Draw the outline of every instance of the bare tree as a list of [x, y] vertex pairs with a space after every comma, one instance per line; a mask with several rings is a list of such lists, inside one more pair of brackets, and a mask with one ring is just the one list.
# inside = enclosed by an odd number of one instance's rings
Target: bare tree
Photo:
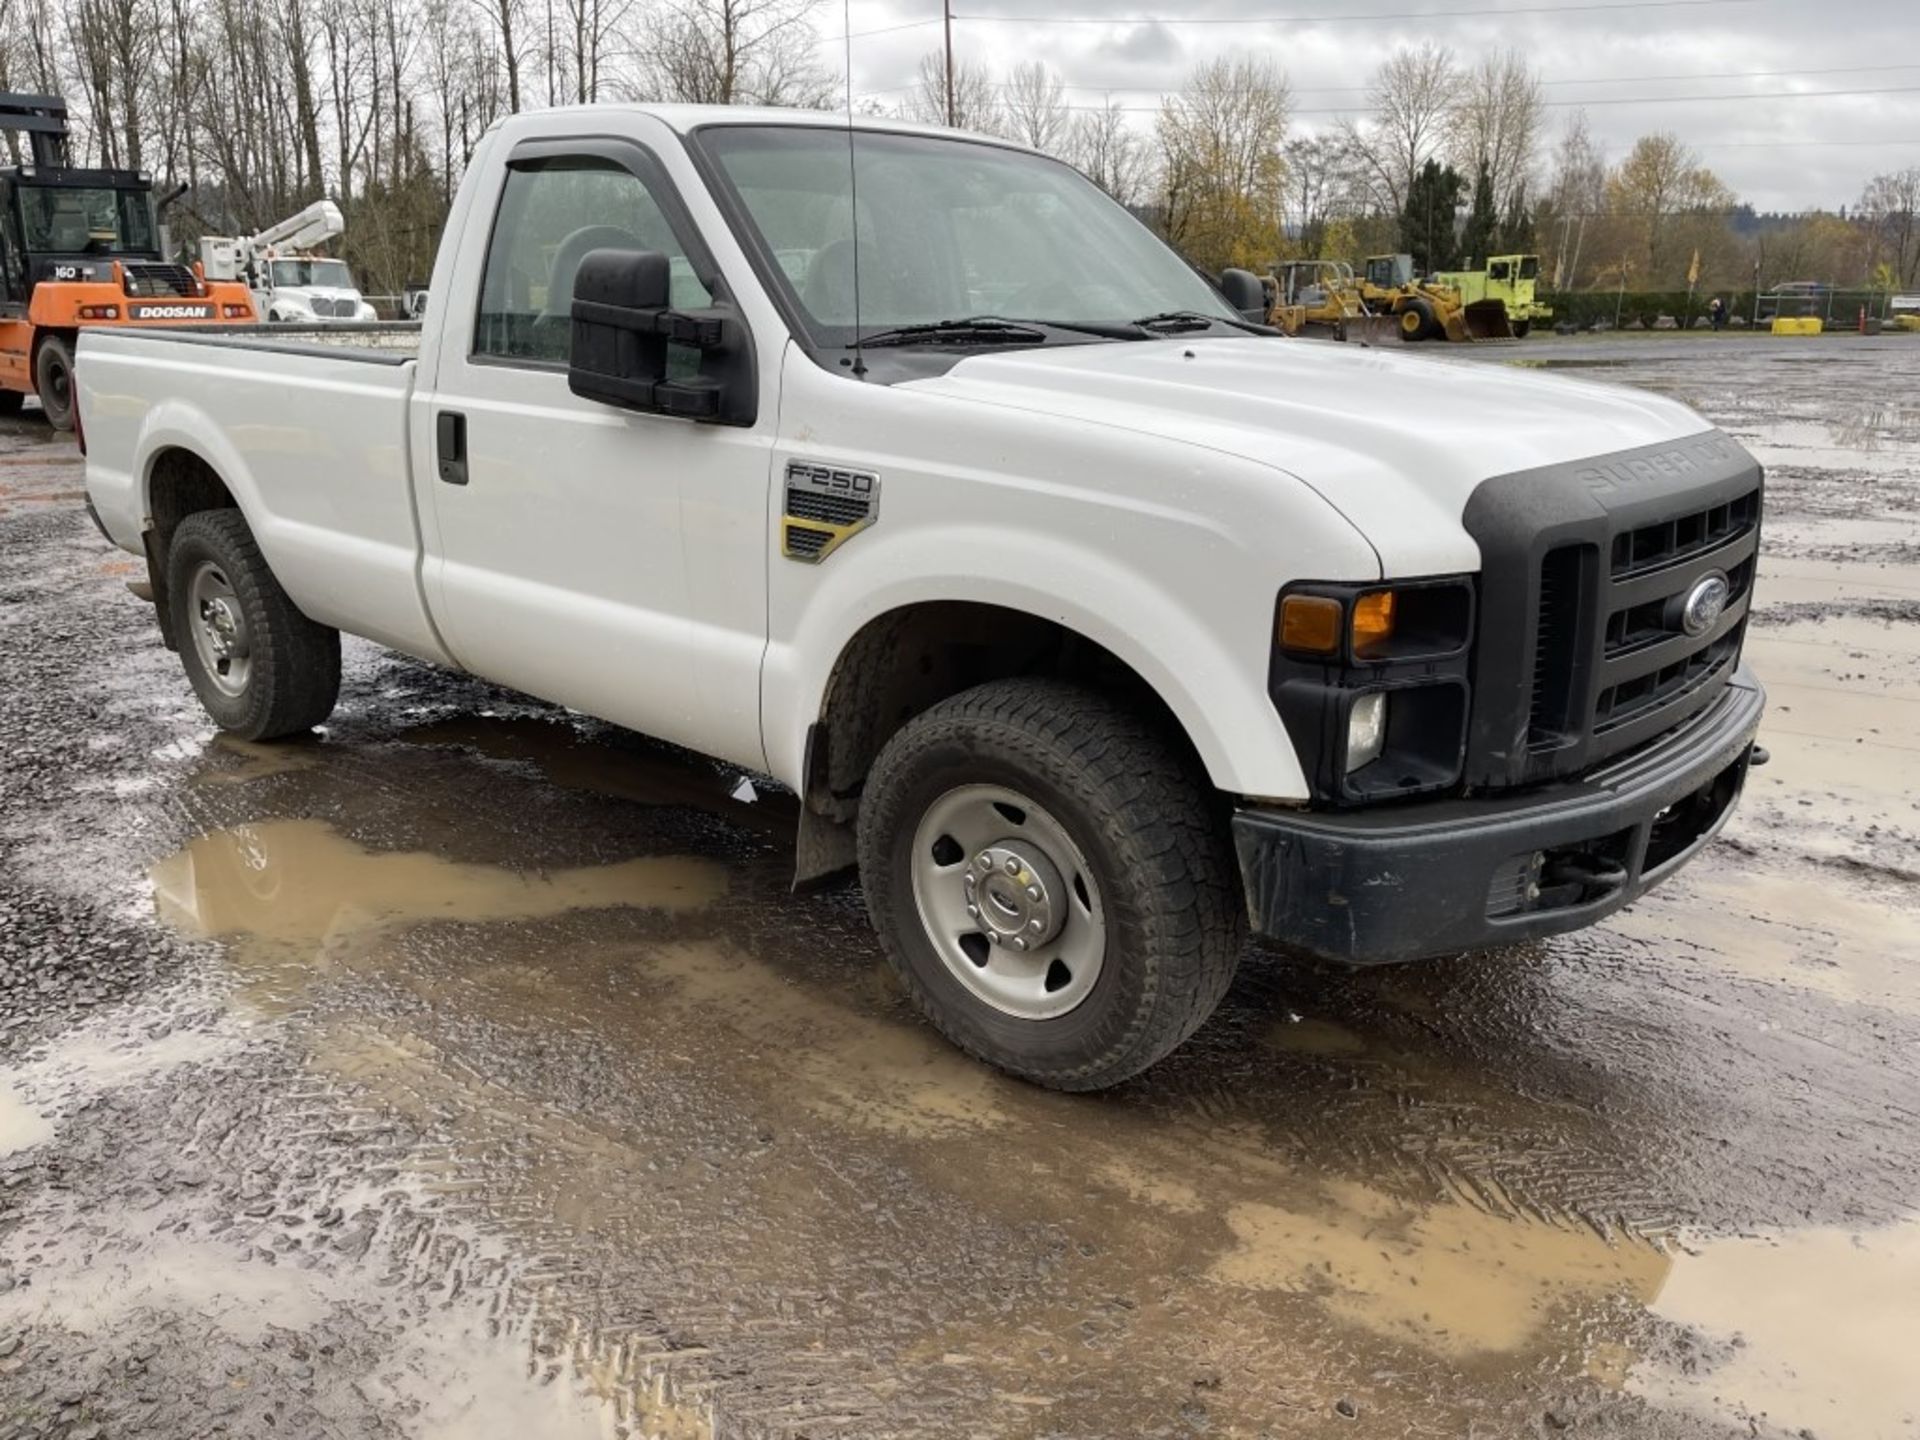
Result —
[[1119, 203], [1131, 206], [1145, 201], [1153, 181], [1153, 158], [1151, 148], [1128, 123], [1124, 112], [1110, 97], [1101, 107], [1074, 115], [1068, 139], [1067, 158]]
[[1908, 167], [1899, 171], [1877, 175], [1867, 183], [1859, 204], [1860, 218], [1869, 226], [1874, 242], [1870, 265], [1887, 264], [1895, 281], [1909, 287], [1920, 281], [1920, 167]]
[[1407, 193], [1422, 164], [1440, 153], [1448, 137], [1453, 111], [1460, 92], [1460, 76], [1451, 51], [1428, 41], [1413, 49], [1401, 49], [1384, 61], [1376, 71], [1368, 89], [1369, 115], [1364, 122], [1346, 121], [1342, 128], [1380, 209], [1396, 213], [1404, 207]]
[[1591, 136], [1584, 110], [1574, 110], [1567, 119], [1553, 153], [1550, 182], [1538, 218], [1553, 289], [1579, 287], [1582, 258], [1594, 255], [1587, 243], [1589, 226], [1605, 213], [1607, 168], [1603, 150]]
[[1521, 54], [1513, 50], [1485, 57], [1464, 75], [1451, 115], [1449, 150], [1461, 173], [1478, 174], [1483, 168], [1491, 180], [1494, 207], [1504, 214], [1530, 187], [1544, 125], [1545, 108], [1540, 82]]
[[1284, 147], [1291, 96], [1285, 75], [1269, 61], [1220, 59], [1197, 67], [1180, 93], [1164, 97], [1157, 124], [1161, 162], [1165, 228], [1169, 239], [1195, 262], [1210, 267], [1234, 264], [1263, 265], [1277, 255], [1282, 233]]
[[1006, 88], [1004, 110], [1004, 134], [1047, 154], [1060, 154], [1066, 149], [1071, 127], [1061, 81], [1044, 63], [1036, 60], [1015, 67]]
[[506, 85], [507, 109], [517, 113], [522, 107], [521, 60], [520, 37], [524, 21], [525, 0], [474, 0], [476, 7], [488, 22], [493, 34], [499, 37], [501, 58]]
[[[950, 121], [955, 128], [986, 133], [999, 133], [1005, 122], [995, 85], [988, 70], [962, 59], [954, 64], [952, 82], [953, 113]], [[919, 63], [917, 83], [907, 96], [903, 108], [907, 119], [934, 125], [948, 125], [948, 87], [945, 56], [940, 50], [925, 54]]]
[[1322, 255], [1329, 221], [1347, 216], [1364, 207], [1364, 195], [1356, 197], [1355, 164], [1350, 142], [1344, 132], [1335, 130], [1291, 138], [1282, 149], [1286, 164], [1285, 208], [1300, 253], [1307, 256]]
[[810, 19], [816, 0], [659, 0], [642, 27], [639, 92], [649, 98], [687, 103], [787, 105], [820, 108], [830, 104], [839, 92], [837, 77], [822, 66]]

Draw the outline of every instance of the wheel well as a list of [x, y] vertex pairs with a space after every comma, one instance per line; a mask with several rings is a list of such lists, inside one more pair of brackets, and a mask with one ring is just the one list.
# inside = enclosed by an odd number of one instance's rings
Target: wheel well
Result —
[[167, 581], [168, 556], [174, 532], [187, 515], [204, 511], [238, 507], [231, 493], [212, 467], [196, 453], [177, 447], [162, 451], [150, 465], [146, 509], [150, 524], [142, 537], [148, 568], [148, 578], [164, 643], [171, 649], [177, 649]]
[[151, 464], [149, 471], [147, 512], [163, 552], [179, 523], [189, 515], [200, 511], [238, 507], [237, 503], [215, 470], [197, 454], [181, 448], [170, 448], [160, 453]]
[[829, 679], [820, 716], [808, 736], [804, 798], [806, 813], [832, 824], [849, 826], [857, 812], [862, 784], [881, 748], [903, 724], [940, 701], [984, 682], [1021, 676], [1047, 676], [1074, 680], [1124, 700], [1136, 713], [1151, 716], [1171, 747], [1203, 778], [1206, 772], [1186, 731], [1152, 686], [1114, 653], [1061, 624], [1012, 609], [971, 602], [933, 602], [890, 611], [865, 625], [844, 648]]

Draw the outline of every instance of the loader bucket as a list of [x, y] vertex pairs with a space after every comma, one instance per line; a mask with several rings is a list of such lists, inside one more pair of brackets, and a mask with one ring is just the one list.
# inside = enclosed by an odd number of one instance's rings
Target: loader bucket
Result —
[[1467, 338], [1478, 340], [1515, 338], [1504, 302], [1496, 299], [1476, 302], [1465, 306], [1462, 315]]

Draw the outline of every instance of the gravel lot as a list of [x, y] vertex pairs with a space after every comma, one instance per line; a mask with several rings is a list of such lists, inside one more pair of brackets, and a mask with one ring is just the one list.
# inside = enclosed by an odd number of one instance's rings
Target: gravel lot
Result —
[[126, 580], [139, 573], [85, 518], [79, 457], [32, 414], [0, 424], [0, 1437], [966, 1436], [1915, 1436], [1920, 1425], [1920, 639], [1920, 340], [1685, 338], [1497, 345], [1441, 362], [1546, 364], [1681, 397], [1749, 444], [1770, 467], [1766, 554], [1749, 656], [1772, 692], [1763, 768], [1723, 841], [1680, 877], [1596, 932], [1459, 960], [1351, 975], [1255, 950], [1216, 1021], [1154, 1073], [1102, 1097], [1058, 1097], [1003, 1080], [950, 1052], [893, 992], [852, 891], [788, 897], [790, 802], [733, 800], [737, 774], [354, 642], [339, 712], [312, 742], [261, 748], [218, 740]]

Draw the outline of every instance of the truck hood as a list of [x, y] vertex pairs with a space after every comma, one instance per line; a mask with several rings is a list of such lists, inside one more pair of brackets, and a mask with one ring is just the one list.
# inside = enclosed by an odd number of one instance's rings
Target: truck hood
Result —
[[1387, 577], [1476, 568], [1479, 552], [1459, 523], [1472, 490], [1488, 478], [1557, 463], [1586, 459], [1708, 431], [1708, 423], [1683, 405], [1642, 391], [1560, 378], [1531, 369], [1398, 350], [1302, 340], [1177, 339], [1068, 346], [969, 356], [940, 377], [908, 382], [906, 388], [1173, 438], [1290, 473], [1347, 517], [1375, 548]]

